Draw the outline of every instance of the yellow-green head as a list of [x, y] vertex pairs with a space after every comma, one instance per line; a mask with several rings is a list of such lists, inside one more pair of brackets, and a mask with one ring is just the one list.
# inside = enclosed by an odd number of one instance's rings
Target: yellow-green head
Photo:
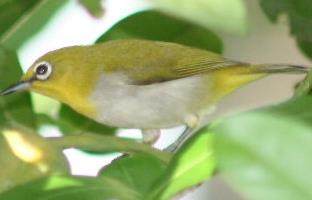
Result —
[[75, 46], [73, 47], [69, 47], [50, 52], [44, 55], [35, 61], [23, 76], [19, 84], [16, 84], [4, 93], [11, 93], [17, 90], [27, 90], [36, 92], [53, 98], [70, 105], [79, 111], [90, 116], [94, 112], [91, 104], [87, 102], [87, 98], [91, 91], [97, 78], [97, 76], [102, 70], [100, 66], [92, 63], [92, 59], [86, 58], [91, 55], [88, 53], [89, 49], [85, 46]]

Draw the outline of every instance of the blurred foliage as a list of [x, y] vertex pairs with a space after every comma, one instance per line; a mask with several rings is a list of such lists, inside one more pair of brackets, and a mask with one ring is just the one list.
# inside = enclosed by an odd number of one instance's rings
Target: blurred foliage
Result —
[[143, 155], [128, 156], [116, 160], [108, 167], [103, 169], [103, 173], [99, 176], [104, 177], [115, 178], [121, 182], [131, 190], [133, 190], [133, 193], [137, 193], [140, 197], [137, 199], [142, 199], [147, 198], [148, 193], [154, 190], [155, 185], [155, 181], [165, 172], [166, 165], [153, 157], [147, 155], [141, 154]]
[[[0, 164], [3, 168], [0, 173], [0, 200], [39, 199], [81, 199], [159, 200], [172, 199], [186, 190], [195, 187], [212, 176], [216, 169], [239, 192], [244, 194], [250, 199], [286, 200], [291, 199], [312, 199], [310, 190], [312, 184], [309, 172], [312, 162], [309, 156], [312, 152], [311, 145], [311, 112], [309, 108], [312, 102], [311, 97], [302, 97], [310, 93], [311, 83], [311, 74], [298, 86], [296, 98], [280, 105], [238, 115], [213, 124], [202, 129], [185, 143], [179, 151], [173, 155], [129, 139], [115, 137], [116, 128], [111, 128], [97, 123], [73, 111], [68, 106], [62, 106], [58, 116], [54, 118], [43, 114], [38, 114], [33, 111], [29, 94], [25, 93], [0, 98], [0, 147], [1, 151]], [[223, 47], [222, 41], [213, 31], [225, 31], [233, 33], [246, 33], [246, 9], [243, 0], [147, 0], [155, 6], [150, 10], [138, 12], [121, 20], [99, 38], [97, 42], [126, 38], [136, 38], [174, 42], [222, 53]], [[0, 3], [0, 83], [2, 88], [17, 81], [22, 74], [16, 55], [17, 50], [22, 44], [41, 30], [49, 21], [69, 0], [20, 1], [16, 0], [5, 0]], [[300, 47], [311, 57], [310, 41], [311, 3], [307, 0], [291, 1], [275, 1], [261, 0], [261, 5], [272, 21], [276, 22], [279, 13], [288, 13], [292, 32], [296, 37]], [[97, 178], [88, 178], [68, 176], [68, 167], [61, 151], [70, 147], [101, 153], [120, 152], [124, 154], [102, 170]], [[64, 137], [51, 139], [39, 137], [37, 133], [38, 128], [49, 124], [60, 129]], [[100, 0], [80, 0], [81, 5], [85, 6], [92, 15], [99, 17], [104, 13]]]
[[217, 124], [213, 130], [216, 134], [216, 155], [218, 158], [218, 168], [229, 183], [252, 200], [295, 200], [293, 199], [307, 200], [312, 199], [312, 180], [309, 172], [312, 166], [312, 160], [311, 156], [312, 148], [312, 138], [311, 129], [312, 113], [311, 109], [312, 97], [301, 97], [279, 105], [248, 113], [239, 115]]
[[260, 0], [260, 4], [262, 8], [268, 16], [272, 22], [276, 23], [278, 20], [278, 16], [282, 14], [287, 14], [289, 21], [291, 34], [295, 36], [298, 45], [303, 52], [312, 59], [312, 37], [311, 39], [312, 31], [312, 0], [273, 0], [275, 1], [269, 0]]
[[245, 34], [247, 30], [247, 13], [245, 5], [243, 0], [182, 0], [149, 0], [157, 9], [170, 15], [177, 16], [188, 21], [198, 24], [209, 29], [214, 29], [234, 33], [241, 34]]
[[[34, 127], [35, 123], [34, 120], [34, 116], [32, 110], [32, 106], [30, 100], [29, 94], [25, 93], [9, 96], [6, 98], [0, 98], [0, 110], [1, 108], [0, 117], [0, 126], [14, 126], [14, 123], [19, 123], [26, 126], [30, 127]], [[0, 47], [0, 73], [2, 76], [0, 80], [0, 86], [7, 86], [12, 83], [17, 81], [17, 79], [21, 76], [22, 72], [19, 66], [16, 54], [15, 52], [5, 50], [5, 49]], [[6, 74], [10, 74], [10, 76], [3, 76]]]
[[200, 130], [197, 134], [188, 140], [184, 145], [172, 159], [165, 173], [160, 177], [158, 182], [154, 186], [153, 190], [149, 196], [152, 199], [157, 199], [161, 200], [170, 199], [177, 194], [188, 188], [196, 186], [210, 177], [213, 173], [215, 169], [215, 159], [213, 147], [213, 136], [205, 129]]
[[34, 180], [26, 184], [18, 186], [14, 190], [10, 190], [4, 193], [0, 194], [1, 200], [19, 200], [23, 199], [40, 200], [44, 199], [55, 200], [67, 200], [71, 199], [80, 200], [94, 200], [111, 199], [134, 200], [138, 200], [139, 196], [126, 188], [123, 183], [118, 181], [114, 179], [97, 177], [97, 179], [91, 178], [60, 176], [54, 176], [50, 177]]
[[[61, 0], [46, 0], [42, 1], [37, 1], [37, 4], [33, 6], [31, 10], [29, 10], [25, 13], [20, 12], [20, 16], [19, 20], [13, 23], [10, 23], [10, 25], [15, 25], [10, 29], [8, 29], [2, 37], [0, 41], [2, 45], [9, 49], [14, 50], [18, 48], [28, 39], [33, 36], [42, 29], [47, 22], [67, 1]], [[17, 6], [21, 7], [25, 4], [24, 1], [8, 0], [6, 1], [14, 1]], [[0, 13], [6, 12], [6, 7], [2, 7], [2, 10], [0, 10]]]
[[103, 16], [104, 12], [104, 8], [101, 6], [102, 0], [79, 0], [79, 1], [82, 5], [86, 7], [86, 8], [92, 15], [96, 17], [100, 17]]
[[0, 165], [2, 168], [0, 174], [0, 192], [8, 190], [18, 185], [26, 183], [34, 179], [46, 176], [50, 174], [58, 173], [60, 174], [66, 171], [66, 162], [62, 154], [60, 149], [59, 149], [48, 141], [36, 135], [27, 129], [20, 127], [17, 129], [6, 129], [1, 131], [0, 140], [0, 150], [1, 148]]
[[0, 4], [0, 22], [1, 26], [0, 27], [0, 38], [3, 34], [3, 33], [7, 31], [18, 19], [28, 11], [38, 2], [40, 1], [36, 0], [30, 0], [26, 1], [14, 0], [8, 0], [4, 1], [1, 1]]
[[[199, 137], [193, 137], [188, 144], [176, 153], [169, 163], [165, 162], [158, 158], [159, 154], [151, 154], [146, 150], [139, 154], [121, 157], [114, 161], [108, 166], [103, 168], [102, 172], [96, 179], [92, 179], [72, 177], [58, 177], [52, 176], [37, 180], [37, 177], [32, 181], [0, 194], [0, 199], [13, 200], [29, 197], [34, 200], [39, 199], [82, 199], [80, 200], [88, 199], [92, 200], [117, 198], [123, 200], [133, 199], [137, 200], [141, 199], [148, 200], [168, 199], [190, 186], [198, 184], [210, 176], [214, 169], [214, 159], [212, 156], [212, 144], [211, 135], [204, 132], [202, 132]], [[51, 145], [56, 145], [58, 150], [60, 145], [72, 140], [61, 139], [62, 142], [52, 141]], [[195, 161], [190, 163], [190, 159], [197, 157], [198, 151], [205, 149], [208, 151], [199, 152], [202, 154]], [[88, 142], [87, 135], [80, 143], [84, 143]], [[89, 141], [90, 145], [98, 143], [98, 147], [100, 142]], [[58, 179], [54, 180], [52, 185], [51, 179]], [[191, 181], [187, 180], [191, 177]]]
[[222, 51], [222, 42], [217, 35], [210, 31], [201, 27], [181, 20], [176, 18], [170, 17], [156, 11], [144, 11], [133, 14], [122, 20], [115, 25], [107, 32], [97, 40], [97, 43], [111, 40], [120, 39], [125, 39], [134, 38], [152, 40], [173, 42], [205, 49], [219, 53], [223, 52]]

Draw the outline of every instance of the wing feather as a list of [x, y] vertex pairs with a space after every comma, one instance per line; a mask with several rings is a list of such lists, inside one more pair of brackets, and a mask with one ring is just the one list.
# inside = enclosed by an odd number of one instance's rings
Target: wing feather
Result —
[[240, 65], [246, 65], [246, 64], [226, 59], [219, 55], [209, 51], [195, 48], [173, 43], [141, 40], [118, 40], [105, 43], [99, 51], [102, 53], [103, 63], [106, 63], [105, 70], [107, 73], [112, 72], [119, 72], [126, 75], [127, 80], [123, 81], [127, 84], [134, 85], [146, 85], [159, 83], [188, 77], [211, 72], [223, 68]]

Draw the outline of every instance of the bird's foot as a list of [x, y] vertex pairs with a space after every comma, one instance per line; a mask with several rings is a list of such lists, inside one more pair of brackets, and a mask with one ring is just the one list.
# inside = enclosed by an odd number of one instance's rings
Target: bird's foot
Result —
[[159, 129], [144, 129], [143, 131], [142, 129], [143, 143], [151, 145], [151, 146], [156, 143], [160, 136], [161, 132], [161, 130]]

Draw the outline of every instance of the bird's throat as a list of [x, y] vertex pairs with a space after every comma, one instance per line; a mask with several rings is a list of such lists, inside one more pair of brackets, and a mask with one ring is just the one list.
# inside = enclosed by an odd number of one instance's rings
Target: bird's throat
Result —
[[96, 115], [96, 110], [92, 103], [86, 98], [83, 97], [79, 94], [74, 92], [75, 91], [66, 90], [60, 91], [58, 90], [52, 91], [45, 89], [45, 90], [33, 88], [31, 90], [33, 91], [52, 98], [57, 100], [69, 106], [74, 110], [79, 113], [84, 115], [92, 119], [95, 119]]

